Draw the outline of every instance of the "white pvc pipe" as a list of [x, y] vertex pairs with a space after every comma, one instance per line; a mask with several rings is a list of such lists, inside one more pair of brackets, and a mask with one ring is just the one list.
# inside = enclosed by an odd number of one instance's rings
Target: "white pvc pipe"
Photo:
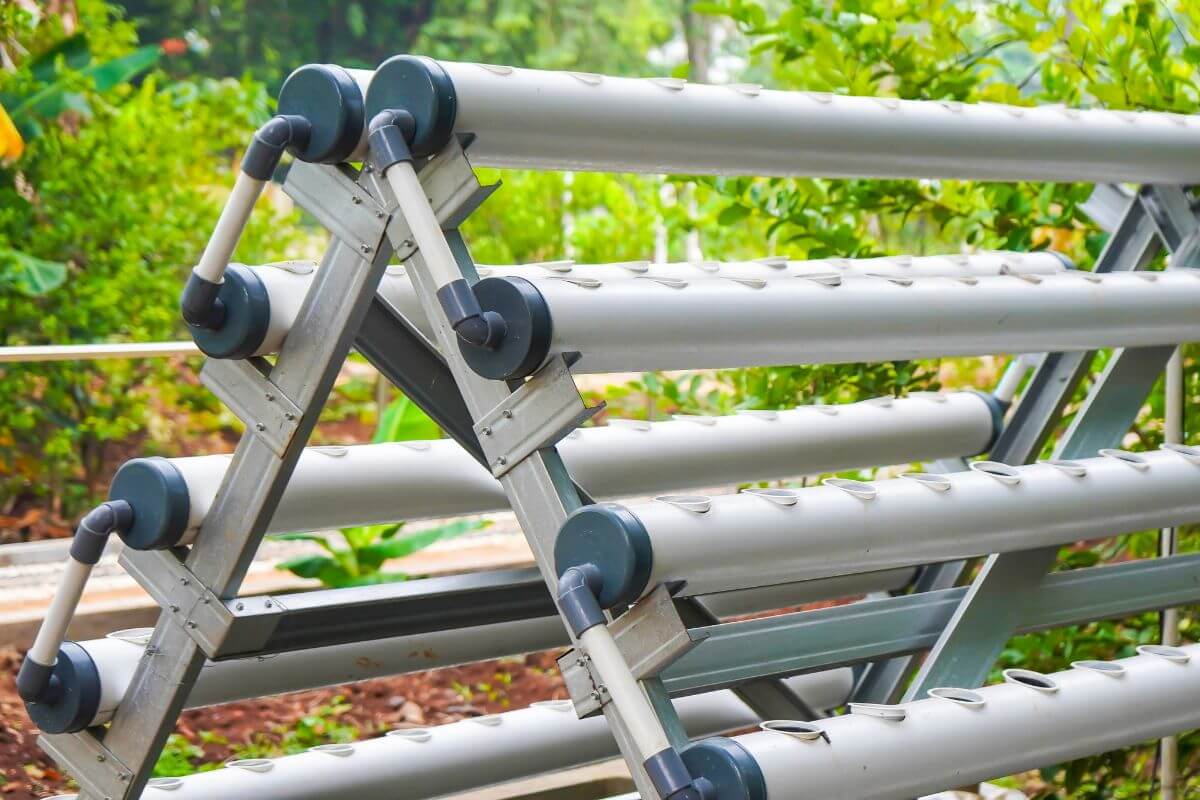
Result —
[[[742, 83], [730, 86], [691, 84], [675, 78], [635, 79], [440, 61], [453, 82], [457, 105], [454, 133], [473, 136], [468, 152], [474, 165], [555, 170], [782, 176], [954, 178], [985, 180], [1200, 183], [1194, 155], [1200, 148], [1200, 122], [1188, 115], [1040, 108], [843, 96], [816, 92], [780, 92]], [[387, 79], [383, 70], [375, 76], [375, 86]]]
[[[780, 259], [740, 262], [689, 262], [657, 264], [642, 261], [608, 264], [584, 265], [567, 261], [517, 266], [479, 266], [479, 277], [518, 276], [542, 283], [557, 280], [587, 284], [625, 279], [660, 279], [670, 281], [693, 281], [716, 277], [753, 282], [801, 276], [857, 276], [882, 275], [898, 277], [962, 277], [1013, 274], [1033, 275], [1063, 273], [1066, 263], [1054, 253], [985, 252], [976, 254], [915, 257], [904, 256], [869, 259], [830, 259], [803, 261]], [[316, 263], [308, 261], [290, 261], [253, 267], [255, 274], [263, 283], [271, 300], [268, 330], [255, 354], [266, 355], [278, 352], [299, 313], [300, 307], [315, 276]], [[430, 331], [422, 307], [404, 267], [395, 264], [387, 269], [378, 290], [380, 296], [428, 335]], [[728, 293], [737, 287], [723, 283]]]
[[[352, 797], [356, 800], [423, 800], [607, 759], [619, 753], [602, 715], [578, 720], [569, 701], [539, 702], [526, 709], [429, 728], [400, 730], [383, 737], [351, 744], [322, 746], [298, 755], [233, 763], [221, 769], [176, 779], [152, 780], [144, 796], [148, 800], [225, 800], [232, 798], [269, 798], [273, 800], [324, 800], [331, 797]], [[728, 690], [678, 699], [675, 704], [686, 730], [695, 738], [755, 725], [759, 718]], [[787, 680], [804, 697], [844, 700], [851, 687], [851, 672], [848, 668]]]
[[[828, 406], [807, 406], [792, 410], [691, 418], [652, 423], [612, 420], [608, 426], [579, 429], [561, 442], [558, 448], [576, 480], [597, 497], [610, 498], [727, 484], [732, 481], [757, 481], [975, 454], [987, 447], [994, 433], [993, 413], [986, 399], [970, 391]], [[307, 448], [301, 457], [269, 527], [270, 532], [291, 532], [499, 511], [509, 507], [501, 485], [454, 441], [441, 441]], [[232, 456], [215, 455], [170, 459], [188, 486], [189, 518], [181, 543], [190, 542], [206, 517]]]
[[45, 666], [53, 665], [58, 653], [94, 565], [82, 563], [69, 555], [58, 586], [52, 598], [34, 642], [28, 651], [27, 658], [38, 664]]
[[901, 721], [856, 712], [803, 726], [798, 735], [766, 730], [735, 738], [761, 768], [770, 800], [817, 798], [824, 800], [900, 800], [1120, 748], [1200, 727], [1200, 644], [1160, 654], [1145, 654], [1114, 662], [1081, 662], [1085, 665], [1044, 677], [1055, 690], [1045, 690], [1010, 682], [984, 687], [967, 696], [974, 705], [936, 696], [886, 709], [904, 713]]
[[792, 491], [752, 492], [716, 497], [676, 497], [628, 506], [649, 533], [654, 563], [645, 591], [660, 583], [685, 582], [683, 594], [701, 594], [806, 579], [966, 558], [985, 554], [1038, 548], [1200, 520], [1200, 450], [1187, 454], [1166, 450], [1137, 454], [1135, 464], [1115, 456], [1015, 467], [981, 462], [978, 466], [999, 471], [999, 476], [982, 470], [870, 482], [829, 480], [822, 486]]
[[[188, 696], [185, 707], [192, 708], [421, 671], [566, 647], [570, 644], [561, 620], [555, 616], [316, 648], [268, 656], [206, 662]], [[895, 590], [908, 584], [914, 574], [910, 569], [804, 583], [702, 598], [705, 605], [718, 616], [731, 616], [878, 591]], [[100, 679], [101, 699], [89, 727], [108, 723], [130, 684], [152, 629], [117, 631], [101, 639], [76, 642], [94, 662]], [[812, 677], [803, 686], [804, 698], [812, 708], [827, 709], [842, 704], [846, 695], [841, 678], [826, 672], [823, 678]]]
[[649, 700], [634, 677], [615, 641], [612, 631], [604, 624], [597, 624], [583, 631], [579, 639], [582, 648], [590, 658], [597, 678], [607, 690], [614, 709], [628, 730], [636, 752], [643, 761], [670, 748], [670, 744], [662, 724]]
[[553, 317], [552, 352], [580, 352], [583, 358], [572, 369], [583, 373], [724, 368], [791, 364], [869, 362], [972, 355], [1092, 349], [1097, 347], [1162, 345], [1200, 339], [1200, 276], [1189, 270], [1156, 273], [1118, 273], [1103, 275], [1075, 272], [1038, 276], [979, 277], [967, 280], [938, 277], [904, 279], [846, 276], [832, 287], [815, 278], [779, 278], [756, 287], [725, 280], [694, 280], [684, 285], [645, 280], [607, 282], [588, 288], [565, 281], [535, 281]]
[[199, 261], [193, 269], [196, 275], [210, 283], [219, 283], [223, 280], [224, 272], [233, 254], [254, 206], [266, 185], [266, 181], [256, 179], [239, 170], [234, 185]]
[[400, 162], [388, 168], [385, 175], [394, 194], [402, 214], [411, 232], [435, 287], [440, 288], [455, 280], [464, 278], [451, 251], [422, 185], [418, 178], [411, 162]]

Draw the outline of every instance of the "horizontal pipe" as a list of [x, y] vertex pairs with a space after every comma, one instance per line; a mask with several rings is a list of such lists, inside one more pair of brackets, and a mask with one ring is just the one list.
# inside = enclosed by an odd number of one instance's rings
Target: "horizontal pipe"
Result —
[[[613, 420], [608, 426], [578, 429], [558, 446], [575, 479], [596, 496], [609, 498], [725, 484], [734, 481], [758, 481], [885, 464], [904, 463], [980, 453], [989, 446], [1000, 420], [992, 401], [974, 392], [956, 392], [771, 412], [755, 412], [648, 423]], [[272, 520], [270, 532], [289, 532], [499, 511], [507, 508], [507, 499], [499, 483], [464, 450], [449, 440], [315, 448], [305, 450]], [[125, 464], [118, 473], [109, 494], [115, 499], [128, 499], [135, 507], [135, 522], [125, 541], [138, 548], [170, 546], [190, 542], [203, 522], [231, 460], [229, 454], [171, 459], [139, 459]]]
[[[1048, 251], [1029, 253], [999, 251], [961, 255], [796, 261], [776, 258], [739, 262], [688, 262], [657, 264], [643, 261], [588, 265], [565, 261], [515, 266], [482, 266], [477, 269], [481, 277], [528, 277], [535, 280], [563, 280], [586, 284], [630, 279], [686, 281], [717, 277], [753, 282], [800, 276], [883, 275], [898, 277], [961, 277], [1012, 274], [1050, 274], [1064, 271], [1069, 263], [1062, 255]], [[315, 276], [315, 262], [291, 261], [253, 267], [235, 266], [232, 280], [249, 284], [245, 289], [229, 287], [225, 312], [233, 323], [219, 331], [194, 331], [198, 344], [213, 356], [222, 357], [230, 350], [233, 331], [257, 338], [235, 342], [239, 353], [266, 355], [278, 352], [299, 312], [299, 308]], [[379, 295], [432, 339], [421, 304], [403, 266], [393, 265], [387, 269], [379, 287]]]
[[82, 361], [116, 359], [149, 359], [164, 358], [177, 355], [194, 356], [203, 355], [193, 341], [175, 342], [127, 343], [107, 344], [51, 345], [0, 347], [0, 363], [44, 363], [68, 361]]
[[1200, 168], [1190, 166], [1200, 145], [1200, 121], [1184, 115], [904, 100], [765, 90], [745, 83], [728, 86], [693, 84], [674, 78], [635, 79], [398, 57], [385, 63], [371, 78], [367, 96], [368, 115], [403, 103], [401, 98], [423, 98], [411, 111], [424, 111], [426, 87], [449, 80], [442, 104], [451, 118], [433, 121], [442, 137], [469, 137], [471, 161], [478, 166], [593, 171], [781, 176], [952, 178], [1013, 181], [1146, 182], [1200, 182]]
[[1191, 269], [1162, 273], [1120, 273], [1101, 275], [1076, 271], [1028, 278], [1003, 276], [963, 280], [936, 276], [909, 280], [849, 276], [832, 286], [815, 279], [781, 278], [756, 287], [720, 280], [695, 280], [685, 285], [643, 281], [611, 281], [590, 289], [564, 281], [534, 280], [553, 320], [547, 351], [583, 354], [572, 370], [585, 373], [722, 368], [806, 363], [848, 363], [1008, 353], [1089, 350], [1099, 347], [1163, 345], [1200, 339], [1200, 274]]
[[972, 470], [945, 475], [923, 474], [873, 482], [831, 480], [822, 486], [796, 490], [752, 491], [712, 498], [677, 496], [626, 506], [602, 504], [580, 508], [564, 523], [555, 545], [558, 571], [592, 562], [603, 574], [602, 602], [610, 607], [634, 600], [659, 584], [683, 583], [682, 594], [703, 594], [788, 581], [902, 567], [1050, 546], [1200, 520], [1200, 451], [1161, 451], [1014, 467], [981, 462]]
[[1153, 647], [1134, 657], [1111, 662], [1080, 662], [1070, 669], [1042, 677], [1035, 673], [1027, 679], [1043, 686], [1038, 689], [1016, 678], [970, 692], [938, 692], [961, 700], [933, 697], [880, 710], [901, 720], [865, 713], [852, 713], [802, 726], [772, 725], [794, 731], [764, 730], [733, 739], [754, 760], [764, 780], [766, 798], [781, 800], [819, 797], [825, 800], [896, 800], [910, 798], [1125, 747], [1200, 727], [1200, 644], [1155, 654]]
[[[345, 796], [361, 800], [415, 800], [455, 793], [603, 760], [619, 753], [602, 715], [578, 720], [569, 701], [547, 701], [525, 709], [423, 729], [402, 729], [384, 737], [343, 745], [329, 745], [282, 758], [233, 762], [221, 769], [176, 779], [151, 781], [144, 797], [189, 800], [264, 797], [273, 800], [309, 800]], [[758, 723], [758, 717], [729, 691], [683, 699], [676, 704], [681, 719], [690, 736], [704, 736], [746, 727]], [[817, 707], [843, 702], [851, 687], [850, 669], [792, 679], [788, 684]]]
[[[206, 662], [184, 705], [186, 709], [507, 657], [570, 646], [570, 641], [548, 595], [546, 616], [407, 635], [251, 657]], [[32, 718], [44, 732], [74, 731], [108, 723], [130, 685], [152, 628], [117, 631], [104, 638], [70, 643], [66, 647], [58, 675], [67, 691], [53, 702], [26, 706]], [[902, 588], [913, 578], [911, 569], [778, 586], [765, 590], [726, 593], [700, 599], [718, 617], [737, 616], [821, 600]], [[806, 698], [814, 708], [827, 709], [839, 704], [844, 697], [819, 693], [827, 684], [819, 682], [805, 690], [818, 692]]]

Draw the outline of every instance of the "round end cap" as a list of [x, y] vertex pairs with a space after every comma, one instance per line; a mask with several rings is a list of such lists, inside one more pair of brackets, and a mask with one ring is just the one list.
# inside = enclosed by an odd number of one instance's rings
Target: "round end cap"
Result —
[[1005, 414], [1011, 404], [1003, 401], [991, 393], [975, 390], [968, 390], [982, 399], [991, 414], [992, 420], [991, 436], [983, 449], [973, 455], [978, 455], [989, 452], [995, 444], [1003, 431], [1005, 423]]
[[767, 800], [766, 784], [760, 768], [751, 754], [734, 740], [722, 737], [714, 737], [699, 742], [685, 749], [681, 754], [685, 765], [693, 778], [704, 778], [710, 781], [717, 790], [717, 796], [722, 800]]
[[459, 338], [460, 351], [471, 368], [481, 376], [494, 380], [514, 380], [528, 377], [543, 364], [549, 352], [552, 335], [552, 322], [549, 308], [540, 291], [527, 279], [516, 277], [494, 277], [482, 280], [474, 285], [473, 291], [483, 311], [495, 311], [505, 320], [506, 329], [502, 342], [494, 349], [470, 344]]
[[358, 85], [346, 70], [336, 65], [322, 64], [309, 64], [292, 72], [281, 87], [278, 98], [277, 114], [303, 116], [313, 126], [304, 148], [290, 147], [289, 152], [303, 161], [319, 163], [339, 163], [345, 161], [353, 154], [362, 138], [365, 124], [364, 99]]
[[84, 648], [73, 642], [64, 642], [53, 668], [53, 677], [61, 686], [60, 696], [51, 703], [27, 702], [25, 706], [30, 719], [45, 733], [72, 733], [81, 731], [90, 726], [98, 710], [101, 694], [100, 675], [92, 659]]
[[224, 305], [225, 317], [220, 328], [216, 330], [188, 325], [193, 339], [201, 351], [210, 357], [224, 359], [245, 359], [255, 354], [265, 338], [269, 328], [270, 318], [270, 297], [265, 285], [252, 269], [240, 264], [229, 264], [217, 297]]
[[400, 55], [384, 61], [375, 72], [368, 90], [366, 100], [366, 118], [371, 120], [381, 111], [392, 109], [404, 110], [411, 114], [416, 124], [413, 140], [408, 144], [414, 156], [427, 157], [441, 150], [451, 138], [456, 117], [457, 99], [454, 85], [444, 68], [434, 59], [422, 56]]
[[653, 564], [653, 555], [650, 537], [639, 518], [622, 505], [610, 503], [602, 503], [582, 507], [571, 514], [560, 529], [555, 543], [555, 562], [558, 576], [575, 565], [591, 564], [601, 571], [602, 588], [597, 600], [604, 609], [632, 604], [643, 594], [647, 586]]
[[126, 545], [138, 550], [166, 549], [176, 545], [187, 529], [190, 507], [187, 484], [179, 470], [167, 459], [158, 457], [129, 460], [119, 468], [110, 487], [109, 500], [127, 500], [135, 511], [133, 525], [120, 536]]

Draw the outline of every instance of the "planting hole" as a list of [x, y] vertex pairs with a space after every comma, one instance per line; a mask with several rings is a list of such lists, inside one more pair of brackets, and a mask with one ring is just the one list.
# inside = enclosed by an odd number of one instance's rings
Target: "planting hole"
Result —
[[823, 731], [818, 725], [808, 722], [788, 720], [772, 720], [762, 722], [759, 726], [761, 730], [786, 735], [804, 741], [813, 741], [823, 737]]
[[1137, 648], [1138, 654], [1156, 656], [1178, 664], [1186, 664], [1190, 660], [1190, 656], [1188, 652], [1180, 648], [1162, 645], [1142, 645]]
[[1071, 663], [1072, 668], [1091, 671], [1106, 675], [1112, 677], [1122, 677], [1126, 672], [1126, 668], [1117, 662], [1096, 660], [1082, 660]]
[[1051, 694], [1059, 690], [1058, 684], [1049, 676], [1032, 670], [1020, 669], [1007, 669], [1002, 672], [1005, 681], [1012, 684], [1027, 687], [1044, 693]]
[[986, 704], [986, 700], [980, 693], [967, 689], [948, 687], [939, 687], [928, 690], [929, 696], [953, 702], [971, 708], [981, 708]]
[[969, 468], [973, 471], [984, 474], [1008, 485], [1018, 485], [1021, 481], [1021, 474], [1015, 467], [995, 461], [979, 461], [970, 463]]

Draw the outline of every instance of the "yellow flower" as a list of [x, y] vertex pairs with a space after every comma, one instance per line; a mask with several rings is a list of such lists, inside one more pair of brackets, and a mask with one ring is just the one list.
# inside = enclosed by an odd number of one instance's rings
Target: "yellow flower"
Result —
[[24, 149], [24, 142], [22, 137], [4, 107], [0, 104], [0, 159], [7, 161], [13, 161], [20, 157]]

